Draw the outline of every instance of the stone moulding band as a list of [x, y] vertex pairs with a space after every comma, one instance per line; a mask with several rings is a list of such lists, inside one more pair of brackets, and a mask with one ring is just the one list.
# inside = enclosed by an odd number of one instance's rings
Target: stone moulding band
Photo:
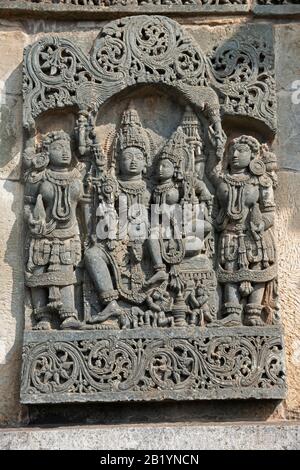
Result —
[[269, 326], [262, 330], [256, 327], [240, 328], [218, 328], [196, 329], [191, 339], [190, 329], [181, 328], [159, 329], [140, 332], [135, 330], [117, 331], [92, 331], [63, 332], [57, 331], [48, 333], [29, 331], [25, 332], [23, 358], [21, 401], [28, 404], [70, 402], [144, 401], [205, 399], [264, 398], [281, 399], [285, 396], [284, 373], [281, 350], [283, 346], [282, 331], [279, 327]]
[[201, 16], [218, 15], [238, 15], [253, 14], [256, 16], [272, 17], [273, 16], [291, 16], [300, 14], [300, 4], [299, 0], [256, 0], [251, 5], [249, 0], [230, 0], [225, 4], [215, 3], [214, 0], [182, 0], [172, 4], [164, 4], [163, 0], [158, 2], [149, 0], [145, 2], [138, 0], [129, 0], [125, 2], [122, 0], [111, 1], [101, 0], [94, 0], [93, 4], [87, 1], [75, 0], [65, 1], [67, 0], [41, 0], [38, 3], [34, 0], [2, 0], [0, 7], [0, 14], [6, 15], [16, 15], [20, 16], [29, 14], [34, 17], [43, 16], [51, 14], [53, 18], [65, 16], [71, 19], [79, 18], [86, 19], [105, 18], [110, 18], [118, 16], [139, 14], [143, 13], [150, 14], [178, 15], [182, 16], [197, 15]]
[[38, 4], [33, 0], [2, 0], [0, 10], [7, 11], [13, 11], [22, 13], [31, 12], [35, 14], [41, 14], [49, 12], [55, 15], [59, 15], [87, 13], [99, 15], [114, 14], [118, 13], [133, 14], [136, 12], [153, 14], [166, 13], [186, 15], [193, 14], [193, 15], [202, 14], [235, 14], [246, 13], [251, 9], [248, 0], [230, 0], [225, 4], [217, 4], [212, 0], [179, 0], [171, 4], [167, 4], [164, 0], [149, 0], [145, 1], [141, 0], [95, 0], [91, 2], [76, 0], [69, 1], [63, 0], [41, 0]]

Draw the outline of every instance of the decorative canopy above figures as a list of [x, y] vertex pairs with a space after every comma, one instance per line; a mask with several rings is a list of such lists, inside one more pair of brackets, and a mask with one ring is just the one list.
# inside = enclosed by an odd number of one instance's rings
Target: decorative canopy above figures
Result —
[[82, 52], [72, 41], [55, 36], [45, 37], [26, 49], [24, 61], [25, 68], [24, 81], [24, 126], [31, 126], [36, 118], [49, 109], [62, 108], [68, 106], [75, 106], [83, 110], [96, 110], [111, 97], [129, 87], [150, 84], [168, 87], [184, 96], [188, 100], [207, 113], [227, 115], [248, 116], [262, 122], [274, 133], [276, 127], [275, 104], [274, 61], [270, 31], [262, 28], [252, 33], [248, 31], [246, 35], [241, 34], [224, 43], [208, 56], [204, 55], [198, 43], [177, 23], [169, 18], [157, 16], [135, 16], [110, 22], [101, 30], [89, 56]]
[[[207, 55], [203, 54], [198, 44], [175, 21], [159, 16], [136, 16], [113, 21], [102, 29], [88, 58], [73, 42], [57, 37], [43, 38], [26, 49], [24, 61], [24, 125], [27, 135], [24, 155], [25, 213], [27, 232], [25, 279], [30, 298], [28, 327], [25, 331], [21, 396], [24, 403], [184, 399], [260, 398], [283, 398], [285, 391], [282, 336], [278, 304], [276, 245], [274, 235], [276, 172], [276, 157], [267, 142], [275, 127], [276, 117], [274, 102], [273, 55], [267, 32], [256, 39], [250, 28]], [[239, 127], [223, 128], [227, 116], [249, 122], [249, 134], [238, 132]], [[74, 117], [74, 125], [67, 131], [61, 114]], [[259, 126], [264, 133], [254, 133]]]

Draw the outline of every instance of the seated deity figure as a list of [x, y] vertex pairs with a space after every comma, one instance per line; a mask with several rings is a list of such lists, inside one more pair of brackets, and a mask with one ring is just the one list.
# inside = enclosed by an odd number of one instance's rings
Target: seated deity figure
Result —
[[[146, 159], [147, 147], [146, 138], [137, 113], [133, 108], [124, 112], [121, 124], [121, 128], [117, 136], [117, 147], [118, 170], [116, 179], [109, 175], [108, 180], [114, 180], [114, 189], [110, 195], [110, 200], [112, 204], [108, 205], [106, 210], [102, 207], [101, 212], [106, 214], [110, 220], [115, 220], [117, 229], [114, 236], [111, 233], [107, 239], [99, 240], [99, 233], [107, 223], [104, 216], [98, 224], [99, 228], [96, 243], [87, 249], [84, 258], [87, 271], [94, 285], [102, 305], [104, 304], [103, 310], [89, 319], [87, 323], [103, 323], [104, 328], [114, 328], [117, 318], [121, 316], [123, 312], [117, 301], [123, 292], [120, 280], [120, 259], [118, 252], [124, 241], [126, 252], [130, 255], [132, 262], [137, 264], [142, 261], [144, 244], [148, 234], [148, 212], [150, 195], [143, 177], [147, 169], [147, 163]], [[137, 270], [133, 279], [142, 290], [141, 272]], [[131, 294], [133, 299], [140, 294], [133, 290]]]
[[145, 284], [150, 285], [164, 280], [163, 274], [166, 270], [166, 264], [178, 264], [184, 258], [184, 247], [182, 237], [182, 224], [181, 213], [179, 204], [182, 198], [182, 190], [180, 168], [182, 157], [180, 154], [180, 147], [184, 146], [185, 136], [180, 126], [170, 138], [159, 155], [157, 161], [157, 178], [158, 182], [153, 191], [152, 196], [152, 201], [155, 213], [153, 219], [153, 224], [149, 240], [149, 249], [153, 260], [155, 273]]
[[[189, 182], [185, 184], [184, 165], [184, 160], [186, 153], [181, 151], [186, 148], [186, 137], [180, 125], [163, 149], [158, 158], [157, 173], [158, 183], [153, 190], [152, 199], [158, 219], [158, 224], [152, 228], [149, 244], [153, 260], [158, 273], [147, 281], [148, 286], [157, 280], [161, 280], [161, 274], [167, 264], [179, 264], [184, 258], [199, 253], [203, 247], [203, 238], [211, 231], [210, 210], [212, 198], [203, 180], [203, 173], [199, 167], [199, 160], [195, 162], [196, 173], [191, 177]], [[195, 192], [190, 205], [184, 203], [189, 201], [191, 193]], [[198, 203], [199, 207], [198, 214], [193, 210]], [[190, 193], [187, 200], [185, 192]], [[187, 226], [182, 226], [185, 221]], [[193, 227], [194, 232], [189, 226]]]
[[265, 299], [272, 289], [276, 289], [274, 285], [276, 276], [276, 260], [275, 245], [272, 232], [275, 207], [273, 193], [273, 181], [269, 166], [273, 172], [274, 166], [270, 154], [266, 153], [265, 146], [261, 146], [255, 138], [244, 135], [235, 139], [230, 143], [228, 151], [228, 170], [222, 171], [220, 161], [213, 171], [211, 175], [216, 187], [217, 213], [215, 220], [215, 226], [219, 233], [218, 270], [217, 274], [219, 282], [223, 285], [223, 292], [224, 316], [233, 322], [239, 324], [242, 320], [242, 312], [244, 312], [244, 324], [249, 325], [264, 325], [264, 310], [268, 303]]
[[31, 290], [34, 317], [37, 323], [36, 329], [50, 329], [53, 314], [57, 314], [61, 322], [60, 329], [77, 328], [80, 324], [78, 320], [74, 300], [74, 284], [76, 284], [75, 269], [81, 259], [81, 244], [79, 236], [79, 228], [76, 216], [76, 209], [83, 195], [82, 175], [77, 166], [72, 166], [72, 155], [70, 145], [70, 136], [63, 131], [48, 132], [42, 143], [42, 151], [36, 154], [33, 148], [25, 150], [25, 162], [29, 167], [25, 177], [25, 216], [29, 231], [30, 242], [27, 262], [26, 283]]

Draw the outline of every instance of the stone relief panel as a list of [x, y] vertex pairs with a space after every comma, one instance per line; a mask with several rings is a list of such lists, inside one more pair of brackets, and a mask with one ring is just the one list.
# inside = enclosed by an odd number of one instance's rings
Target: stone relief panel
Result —
[[210, 56], [203, 54], [198, 44], [174, 21], [164, 17], [136, 16], [110, 22], [102, 29], [88, 57], [70, 41], [57, 37], [45, 37], [26, 49], [24, 59], [24, 127], [27, 137], [24, 154], [25, 214], [27, 229], [25, 280], [30, 299], [24, 345], [21, 398], [24, 403], [83, 401], [243, 398], [282, 398], [285, 392], [282, 334], [278, 306], [276, 248], [274, 238], [274, 191], [277, 185], [276, 156], [271, 152], [265, 135], [246, 134], [233, 127], [225, 134], [222, 120], [227, 116], [238, 117], [261, 123], [273, 134], [276, 120], [274, 90], [272, 45], [263, 37], [257, 40], [240, 36], [214, 50]]

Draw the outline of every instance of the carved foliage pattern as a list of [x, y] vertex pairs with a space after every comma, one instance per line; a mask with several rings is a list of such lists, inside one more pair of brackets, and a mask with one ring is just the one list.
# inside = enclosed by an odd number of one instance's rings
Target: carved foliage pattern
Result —
[[154, 390], [174, 391], [187, 390], [214, 390], [238, 388], [252, 388], [265, 389], [283, 386], [284, 375], [281, 362], [281, 345], [279, 337], [255, 336], [244, 337], [226, 336], [224, 337], [185, 339], [130, 339], [118, 340], [114, 338], [99, 340], [83, 340], [71, 342], [59, 341], [40, 344], [30, 344], [25, 347], [24, 353], [27, 358], [23, 378], [23, 394], [54, 394], [61, 393], [81, 394], [103, 392], [144, 392]]
[[275, 103], [274, 60], [272, 51], [268, 42], [264, 36], [260, 37], [254, 36], [248, 32], [247, 37], [237, 37], [223, 44], [219, 47], [215, 49], [211, 57], [212, 72], [217, 84], [213, 84], [223, 96], [223, 109], [230, 114], [239, 114], [262, 118], [266, 122], [271, 122], [274, 114]]
[[24, 113], [24, 121], [27, 126], [33, 124], [33, 120], [42, 112], [57, 107], [76, 105], [82, 108], [96, 108], [111, 96], [128, 86], [140, 83], [162, 83], [176, 88], [189, 90], [189, 95], [197, 94], [193, 87], [205, 86], [214, 88], [221, 98], [224, 113], [246, 115], [250, 115], [263, 121], [273, 129], [275, 119], [274, 102], [273, 54], [266, 38], [257, 39], [247, 35], [247, 40], [239, 37], [226, 43], [214, 51], [210, 57], [206, 57], [192, 38], [185, 34], [178, 24], [168, 18], [156, 16], [137, 16], [133, 22], [128, 18], [113, 21], [103, 28], [94, 45], [89, 59], [72, 41], [55, 37], [43, 38], [27, 49], [25, 58], [24, 91], [25, 100]]

